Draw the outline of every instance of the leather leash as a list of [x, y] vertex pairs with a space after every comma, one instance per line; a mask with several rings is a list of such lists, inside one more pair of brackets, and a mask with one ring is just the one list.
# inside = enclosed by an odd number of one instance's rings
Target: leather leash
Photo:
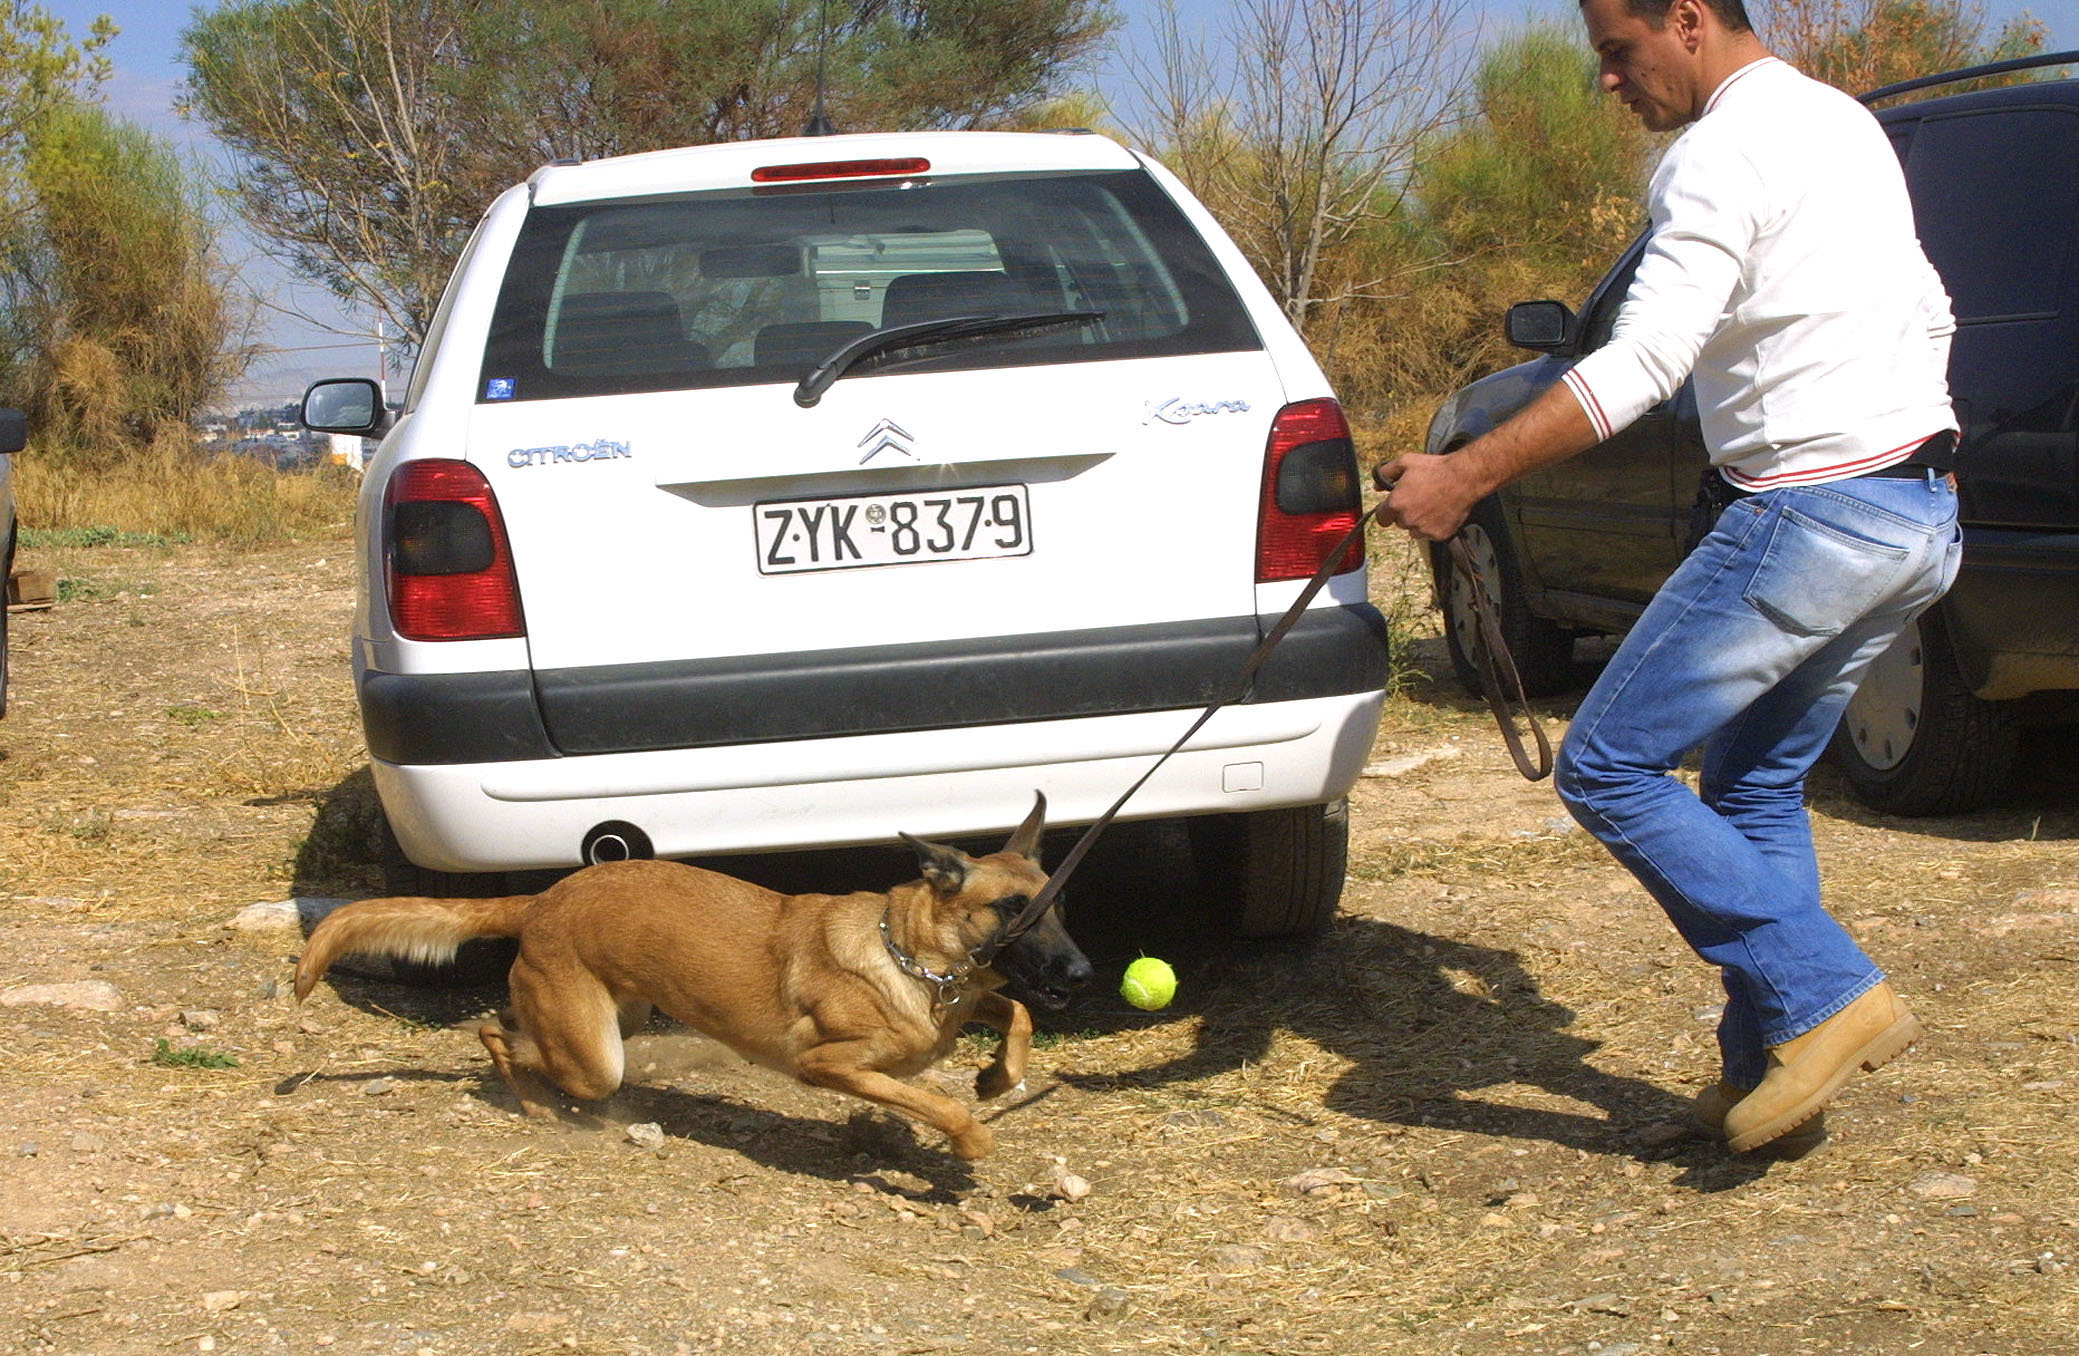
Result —
[[[1325, 557], [1322, 565], [1242, 665], [1233, 690], [1204, 709], [1184, 733], [1087, 828], [1029, 903], [996, 937], [969, 955], [976, 968], [984, 968], [1007, 946], [1039, 920], [1059, 896], [1068, 879], [1109, 824], [1135, 793], [1218, 712], [1247, 694], [1255, 676], [1338, 568], [1348, 550], [1385, 508], [1384, 498], [1360, 515], [1351, 529]], [[1448, 541], [1454, 568], [1472, 582], [1476, 624], [1473, 646], [1483, 677], [1483, 690], [1517, 769], [1530, 781], [1540, 780], [1552, 771], [1549, 740], [1529, 702], [1501, 631], [1498, 610], [1460, 535]], [[1533, 763], [1515, 724], [1518, 711], [1528, 725], [1539, 752]]]

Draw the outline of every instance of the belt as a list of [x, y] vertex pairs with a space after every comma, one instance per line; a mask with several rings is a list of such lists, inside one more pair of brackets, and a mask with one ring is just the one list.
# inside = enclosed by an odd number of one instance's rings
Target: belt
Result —
[[1909, 478], [1924, 479], [1929, 473], [1946, 474], [1953, 470], [1956, 436], [1953, 431], [1945, 430], [1922, 442], [1906, 459], [1852, 478]]

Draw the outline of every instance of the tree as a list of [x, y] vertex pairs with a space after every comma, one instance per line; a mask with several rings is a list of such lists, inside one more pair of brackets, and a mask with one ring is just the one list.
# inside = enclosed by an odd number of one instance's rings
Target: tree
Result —
[[107, 466], [168, 428], [183, 429], [242, 370], [249, 353], [233, 340], [241, 323], [215, 252], [215, 234], [199, 184], [164, 142], [94, 106], [76, 103], [47, 109], [27, 135], [22, 178], [30, 215], [17, 226], [7, 284], [8, 312], [16, 339], [20, 397], [30, 407], [44, 444], [78, 463]]
[[1499, 321], [1509, 303], [1544, 296], [1578, 302], [1644, 223], [1640, 197], [1652, 139], [1597, 83], [1596, 63], [1572, 25], [1543, 23], [1503, 35], [1483, 48], [1459, 119], [1424, 150], [1411, 174], [1412, 211], [1380, 223], [1359, 246], [1398, 261], [1404, 283], [1395, 296], [1343, 321], [1351, 336], [1352, 388], [1377, 405], [1421, 404], [1523, 356], [1506, 345]]
[[1131, 71], [1146, 111], [1137, 137], [1155, 149], [1220, 218], [1301, 333], [1308, 334], [1322, 308], [1382, 291], [1390, 278], [1355, 276], [1337, 266], [1345, 247], [1369, 227], [1398, 213], [1421, 154], [1452, 115], [1448, 92], [1463, 76], [1457, 40], [1468, 6], [1460, 0], [1238, 0], [1228, 26], [1210, 43], [1187, 34], [1172, 0], [1166, 0], [1157, 22], [1154, 57]]
[[2008, 20], [1987, 43], [1983, 8], [1965, 6], [1962, 0], [1777, 0], [1765, 35], [1772, 48], [1806, 73], [1855, 94], [1914, 77], [2031, 55], [2042, 50], [2047, 32], [2043, 23], [2026, 14]]
[[234, 195], [257, 231], [296, 271], [389, 318], [412, 343], [422, 336], [450, 266], [489, 198], [551, 159], [625, 154], [681, 145], [798, 133], [809, 119], [819, 58], [829, 73], [829, 111], [841, 127], [974, 127], [1008, 119], [1045, 100], [1063, 71], [1094, 49], [1111, 22], [1100, 0], [857, 0], [832, 6], [811, 0], [541, 0], [522, 6], [474, 0], [231, 0], [196, 19], [183, 36], [190, 74], [186, 104], [237, 156]]

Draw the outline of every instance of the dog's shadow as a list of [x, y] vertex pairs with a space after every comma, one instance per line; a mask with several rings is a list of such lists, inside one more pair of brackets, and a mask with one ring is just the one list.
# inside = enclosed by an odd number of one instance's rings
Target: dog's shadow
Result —
[[[628, 1081], [605, 1103], [583, 1103], [557, 1095], [558, 1116], [537, 1124], [600, 1137], [615, 1153], [654, 1143], [637, 1127], [654, 1126], [660, 1143], [698, 1145], [743, 1156], [775, 1170], [839, 1182], [860, 1182], [925, 1203], [952, 1204], [966, 1199], [979, 1185], [971, 1167], [951, 1154], [936, 1134], [889, 1111], [831, 1093], [796, 1088], [788, 1079], [756, 1069], [719, 1044], [660, 1015], [628, 1039]], [[443, 1028], [472, 1034], [504, 1001], [502, 985], [424, 986], [342, 975], [329, 976], [324, 986], [345, 1004], [426, 1029]], [[489, 1109], [524, 1122], [522, 1106], [484, 1058], [478, 1067], [451, 1070], [407, 1065], [338, 1071], [321, 1066], [289, 1075], [273, 1086], [276, 1097], [291, 1097], [311, 1086], [373, 1091], [389, 1085], [436, 1084], [464, 1089]], [[842, 1121], [775, 1108], [771, 1102], [821, 1098]], [[1013, 1097], [982, 1110], [983, 1119], [1027, 1099]], [[712, 1092], [679, 1086], [704, 1079], [717, 1087]]]

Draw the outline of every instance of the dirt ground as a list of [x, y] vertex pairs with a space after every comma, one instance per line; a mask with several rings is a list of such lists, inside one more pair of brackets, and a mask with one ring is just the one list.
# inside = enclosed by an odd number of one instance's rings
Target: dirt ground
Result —
[[[1311, 945], [1236, 947], [1208, 936], [1173, 827], [1121, 827], [1079, 875], [1069, 921], [1100, 967], [1099, 991], [1051, 1022], [1027, 1087], [992, 1112], [999, 1152], [967, 1167], [931, 1132], [749, 1068], [685, 1032], [656, 1026], [632, 1044], [633, 1080], [602, 1129], [521, 1121], [472, 1032], [500, 995], [339, 979], [299, 1007], [287, 991], [296, 932], [228, 926], [252, 903], [377, 893], [369, 787], [346, 667], [350, 548], [336, 537], [252, 554], [192, 546], [36, 551], [67, 583], [57, 609], [14, 617], [15, 687], [0, 743], [0, 1350], [10, 1352], [675, 1353], [1600, 1353], [2069, 1353], [2079, 1324], [2079, 1149], [2079, 795], [2070, 738], [2039, 738], [2008, 806], [1964, 819], [1902, 822], [1865, 813], [1822, 777], [1813, 807], [1834, 909], [1889, 969], [1930, 1028], [1925, 1045], [1842, 1095], [1830, 1144], [1798, 1162], [1732, 1158], [1684, 1130], [1685, 1101], [1713, 1074], [1714, 985], [1644, 895], [1509, 764], [1485, 717], [1440, 676], [1433, 641], [1414, 649], [1428, 677], [1390, 705], [1372, 769], [1353, 797], [1353, 871], [1337, 926]], [[905, 875], [895, 851], [756, 862], [745, 868], [857, 888]], [[1171, 958], [1183, 978], [1175, 1006], [1144, 1015], [1113, 994], [1123, 963], [1142, 951]], [[975, 1039], [941, 1074], [963, 1096], [988, 1047]], [[93, 984], [66, 1005], [21, 1001], [23, 986]]]

